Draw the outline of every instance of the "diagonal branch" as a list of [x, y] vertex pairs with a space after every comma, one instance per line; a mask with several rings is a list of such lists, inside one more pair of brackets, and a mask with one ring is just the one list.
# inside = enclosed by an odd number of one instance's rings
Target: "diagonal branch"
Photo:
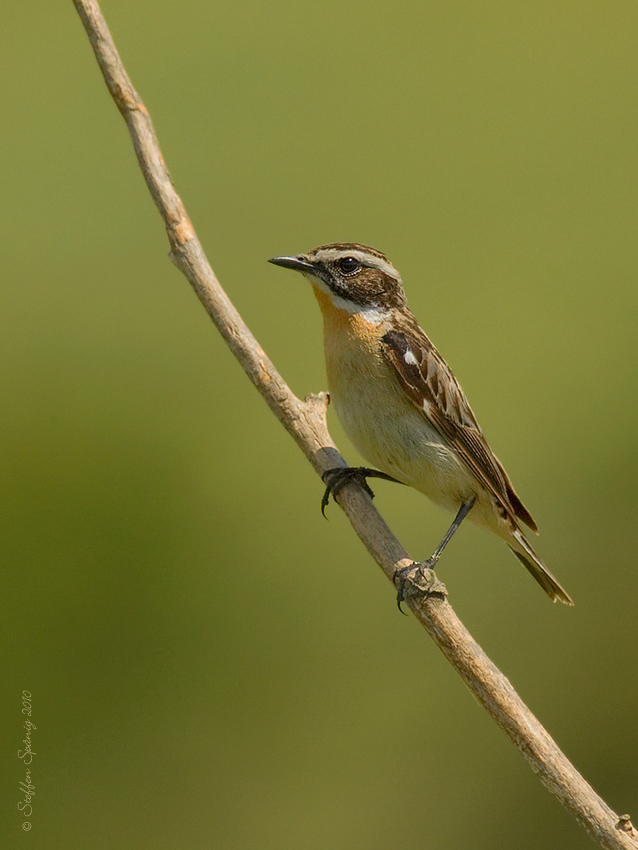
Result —
[[[328, 434], [325, 417], [327, 398], [324, 393], [302, 401], [294, 395], [257, 342], [222, 289], [207, 260], [180, 199], [172, 186], [149, 115], [126, 73], [100, 9], [97, 0], [74, 0], [108, 87], [128, 127], [144, 179], [166, 225], [173, 263], [185, 274], [217, 328], [261, 395], [319, 474], [345, 463]], [[618, 817], [581, 776], [517, 694], [505, 676], [494, 665], [462, 625], [442, 592], [427, 596], [413, 594], [407, 601], [413, 612], [456, 671], [527, 760], [539, 778], [602, 847], [617, 850], [638, 850], [638, 834], [627, 816]], [[339, 494], [339, 503], [367, 549], [391, 580], [397, 568], [413, 562], [360, 486], [351, 483]]]

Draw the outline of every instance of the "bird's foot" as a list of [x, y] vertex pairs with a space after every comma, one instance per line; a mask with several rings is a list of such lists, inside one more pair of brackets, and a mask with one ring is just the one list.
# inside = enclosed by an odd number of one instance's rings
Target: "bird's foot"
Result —
[[433, 569], [437, 562], [438, 558], [431, 558], [426, 561], [420, 562], [413, 562], [408, 566], [396, 569], [393, 576], [394, 583], [397, 588], [397, 605], [402, 614], [401, 602], [408, 598], [439, 596], [440, 598], [447, 596], [447, 590], [445, 586], [437, 577]]
[[396, 479], [380, 471], [364, 467], [338, 467], [325, 471], [322, 475], [322, 479], [326, 485], [326, 488], [321, 503], [321, 511], [325, 518], [325, 510], [328, 505], [331, 494], [334, 499], [345, 485], [351, 481], [355, 481], [359, 483], [371, 498], [374, 498], [374, 493], [367, 483], [367, 478], [375, 477], [399, 483]]

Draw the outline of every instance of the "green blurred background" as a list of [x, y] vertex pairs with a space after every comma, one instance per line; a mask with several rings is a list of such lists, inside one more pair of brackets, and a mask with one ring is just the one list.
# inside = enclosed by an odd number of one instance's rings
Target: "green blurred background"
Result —
[[[544, 788], [413, 621], [397, 614], [392, 589], [335, 506], [321, 519], [319, 480], [235, 363], [185, 281], [168, 260], [164, 229], [139, 173], [124, 124], [105, 88], [83, 29], [70, 1], [4, 9], [2, 218], [4, 266], [1, 349], [2, 423], [2, 827], [4, 848], [98, 848], [359, 849], [589, 847], [589, 839]], [[325, 389], [319, 312], [303, 279], [266, 264], [266, 258], [332, 241], [360, 241], [384, 250], [402, 273], [414, 313], [457, 373], [489, 439], [543, 531], [537, 549], [577, 602], [574, 610], [552, 605], [502, 544], [468, 524], [456, 538], [438, 571], [461, 618], [590, 782], [617, 811], [638, 815], [636, 617], [638, 526], [636, 276], [638, 85], [636, 2], [374, 2], [105, 2], [103, 8], [128, 71], [153, 117], [167, 163], [216, 272], [250, 327], [297, 394]], [[378, 482], [376, 503], [412, 554], [425, 557], [439, 540], [450, 519], [413, 491]], [[23, 834], [18, 810], [23, 688], [33, 693], [35, 795], [32, 832]], [[359, 459], [330, 414], [332, 434], [349, 460]]]

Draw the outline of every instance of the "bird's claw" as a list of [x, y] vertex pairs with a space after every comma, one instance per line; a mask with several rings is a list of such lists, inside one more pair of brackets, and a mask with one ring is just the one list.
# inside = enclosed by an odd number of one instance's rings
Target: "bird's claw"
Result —
[[428, 597], [437, 595], [443, 597], [447, 595], [446, 587], [437, 577], [433, 569], [438, 559], [431, 558], [423, 562], [413, 562], [408, 566], [396, 569], [393, 575], [393, 581], [397, 589], [397, 605], [401, 613], [405, 613], [401, 607], [401, 603], [408, 597]]
[[322, 515], [326, 518], [325, 510], [329, 503], [330, 496], [336, 497], [345, 484], [351, 481], [357, 481], [363, 488], [370, 498], [374, 499], [374, 493], [367, 483], [366, 478], [369, 474], [377, 471], [362, 467], [337, 467], [325, 471], [321, 476], [326, 486], [321, 503], [321, 509]]

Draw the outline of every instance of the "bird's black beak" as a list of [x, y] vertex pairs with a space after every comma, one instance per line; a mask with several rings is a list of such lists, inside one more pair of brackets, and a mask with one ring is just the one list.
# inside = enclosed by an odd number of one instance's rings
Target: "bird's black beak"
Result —
[[307, 273], [313, 274], [317, 274], [317, 268], [302, 255], [297, 256], [289, 256], [275, 257], [268, 260], [269, 262], [282, 267], [296, 270]]

